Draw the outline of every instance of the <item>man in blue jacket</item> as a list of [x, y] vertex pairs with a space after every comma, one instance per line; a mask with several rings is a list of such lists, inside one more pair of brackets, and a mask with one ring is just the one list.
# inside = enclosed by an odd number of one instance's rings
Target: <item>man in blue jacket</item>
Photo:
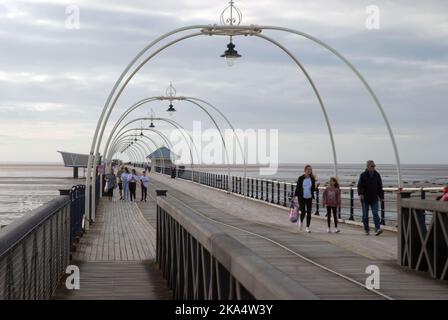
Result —
[[367, 168], [360, 176], [357, 187], [360, 200], [361, 200], [363, 217], [362, 218], [364, 226], [365, 234], [369, 236], [369, 205], [371, 208], [374, 222], [375, 226], [375, 235], [379, 235], [382, 233], [380, 221], [380, 218], [378, 214], [379, 206], [379, 201], [384, 201], [384, 194], [381, 176], [375, 169], [376, 166], [373, 160], [369, 160], [367, 163]]

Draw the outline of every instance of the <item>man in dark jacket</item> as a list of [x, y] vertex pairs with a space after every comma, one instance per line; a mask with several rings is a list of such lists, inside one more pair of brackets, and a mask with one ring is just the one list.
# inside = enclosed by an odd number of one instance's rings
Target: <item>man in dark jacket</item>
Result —
[[379, 215], [378, 214], [379, 204], [379, 200], [384, 201], [384, 194], [381, 176], [375, 169], [376, 165], [375, 165], [374, 161], [370, 160], [367, 163], [367, 168], [360, 176], [357, 187], [362, 206], [363, 217], [362, 218], [366, 235], [369, 235], [369, 205], [371, 208], [374, 222], [375, 226], [375, 235], [379, 235], [382, 233]]

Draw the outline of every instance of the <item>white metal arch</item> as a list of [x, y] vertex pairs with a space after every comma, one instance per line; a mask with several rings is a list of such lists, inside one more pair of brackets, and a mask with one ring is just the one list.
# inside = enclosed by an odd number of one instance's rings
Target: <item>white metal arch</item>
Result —
[[[177, 29], [163, 35], [148, 45], [130, 62], [116, 82], [106, 102], [96, 128], [89, 157], [88, 169], [88, 173], [86, 181], [87, 197], [89, 196], [89, 192], [91, 179], [92, 163], [96, 163], [98, 155], [98, 150], [101, 143], [103, 133], [109, 117], [119, 96], [135, 73], [149, 60], [154, 56], [168, 47], [180, 41], [203, 34], [210, 35], [229, 35], [233, 36], [240, 35], [254, 35], [259, 33], [263, 30], [275, 30], [293, 33], [303, 36], [313, 41], [327, 49], [334, 54], [346, 64], [355, 74], [361, 81], [368, 91], [375, 102], [386, 124], [393, 146], [397, 165], [398, 181], [399, 187], [401, 187], [401, 170], [398, 150], [396, 144], [389, 122], [379, 101], [375, 94], [367, 82], [360, 73], [349, 61], [333, 48], [319, 40], [311, 36], [299, 31], [287, 28], [271, 26], [266, 27], [253, 25], [249, 26], [221, 26], [213, 25], [205, 26], [197, 25]], [[164, 39], [179, 32], [201, 29], [200, 33], [193, 33], [179, 38], [165, 45], [158, 49], [148, 57], [131, 73], [118, 91], [117, 89], [123, 79], [134, 64], [140, 58], [151, 48]], [[112, 104], [110, 103], [115, 94], [115, 98]], [[86, 213], [89, 207], [86, 205]], [[94, 205], [91, 210], [94, 212]], [[101, 127], [101, 133], [98, 135]], [[96, 176], [92, 178], [95, 180]], [[92, 187], [95, 188], [93, 183]]]

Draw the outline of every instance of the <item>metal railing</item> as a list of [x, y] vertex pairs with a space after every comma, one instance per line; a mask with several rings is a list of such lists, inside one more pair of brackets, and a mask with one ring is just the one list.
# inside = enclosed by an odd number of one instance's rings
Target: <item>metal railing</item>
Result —
[[[289, 207], [291, 199], [294, 194], [296, 184], [288, 182], [250, 177], [231, 176], [230, 181], [228, 176], [224, 174], [220, 174], [209, 172], [193, 171], [186, 169], [179, 169], [177, 173], [177, 177], [188, 180], [214, 188], [222, 190], [229, 190], [233, 193], [280, 206]], [[362, 221], [362, 207], [358, 196], [356, 187], [341, 187], [341, 207], [339, 211], [339, 218], [353, 221], [357, 220]], [[388, 225], [397, 226], [396, 196], [399, 192], [399, 188], [383, 188], [386, 196], [385, 201], [380, 204], [381, 225]], [[443, 187], [431, 187], [427, 188], [402, 188], [401, 190], [415, 193], [415, 196], [421, 199], [426, 199], [428, 192], [442, 192]], [[321, 193], [326, 189], [321, 185], [316, 192], [313, 204], [313, 210], [315, 215], [320, 215], [321, 211], [322, 201]], [[155, 172], [171, 175], [171, 168], [155, 167]]]
[[75, 249], [74, 245], [83, 234], [83, 226], [85, 203], [85, 185], [77, 185], [68, 190], [60, 190], [61, 196], [28, 213], [23, 217], [15, 221], [0, 231], [0, 300], [9, 299], [49, 299], [63, 276], [70, 257], [70, 251]]
[[170, 198], [169, 202], [159, 190], [157, 200], [157, 233], [156, 258], [162, 273], [169, 287], [173, 292], [173, 299], [229, 299], [233, 300], [248, 299], [294, 299], [298, 300], [317, 299], [314, 295], [304, 288], [300, 284], [265, 261], [248, 248], [222, 231], [204, 218], [199, 216], [176, 199]]
[[410, 199], [404, 199], [398, 198], [398, 210], [399, 214], [398, 235], [398, 263], [414, 270], [428, 272], [434, 278], [448, 280], [448, 202]]
[[78, 186], [73, 186], [69, 193], [70, 203], [70, 241], [71, 245], [72, 245], [79, 240], [83, 233], [83, 222], [85, 206], [85, 185], [76, 185]]
[[66, 196], [60, 196], [11, 223], [0, 231], [0, 300], [33, 299], [49, 299], [56, 289], [62, 277], [69, 262], [70, 244], [70, 199]]

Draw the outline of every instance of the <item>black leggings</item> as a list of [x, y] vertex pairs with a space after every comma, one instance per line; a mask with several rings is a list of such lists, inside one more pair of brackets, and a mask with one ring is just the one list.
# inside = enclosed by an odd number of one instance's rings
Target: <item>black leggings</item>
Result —
[[327, 222], [328, 228], [330, 228], [331, 222], [331, 212], [333, 212], [334, 223], [336, 228], [337, 228], [338, 219], [337, 216], [337, 208], [335, 207], [331, 207], [327, 206]]
[[141, 187], [141, 191], [142, 195], [141, 198], [142, 202], [144, 199], [146, 202], [147, 196], [147, 189], [143, 184]]
[[136, 199], [136, 183], [134, 182], [130, 182], [129, 185], [130, 196], [130, 200], [132, 201]]
[[307, 227], [311, 226], [310, 225], [311, 220], [312, 202], [312, 198], [308, 199], [301, 199], [299, 203], [301, 213], [300, 220], [303, 223], [304, 218], [306, 213], [307, 221], [306, 219]]

